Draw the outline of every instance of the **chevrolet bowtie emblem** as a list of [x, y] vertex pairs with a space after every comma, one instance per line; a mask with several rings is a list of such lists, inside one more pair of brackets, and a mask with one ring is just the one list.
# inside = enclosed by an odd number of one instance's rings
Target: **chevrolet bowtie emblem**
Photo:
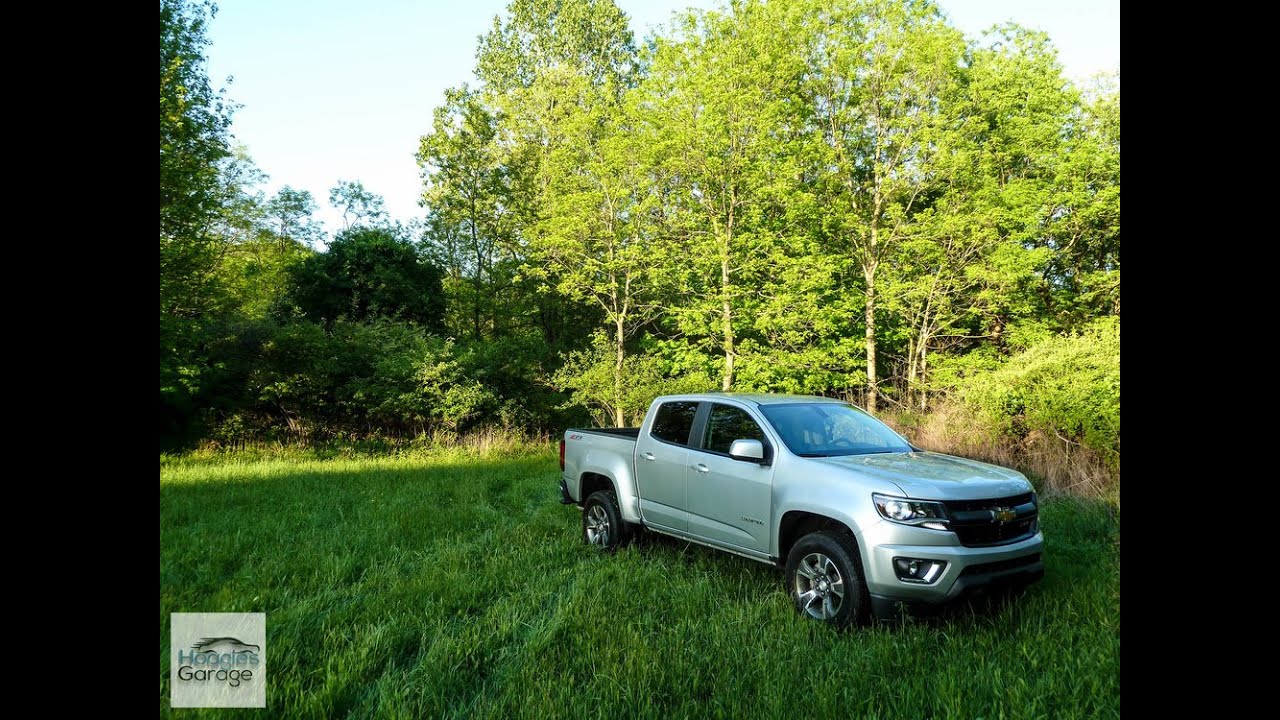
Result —
[[1012, 508], [1004, 507], [997, 507], [992, 510], [995, 520], [1002, 523], [1008, 522], [1015, 519], [1016, 513]]

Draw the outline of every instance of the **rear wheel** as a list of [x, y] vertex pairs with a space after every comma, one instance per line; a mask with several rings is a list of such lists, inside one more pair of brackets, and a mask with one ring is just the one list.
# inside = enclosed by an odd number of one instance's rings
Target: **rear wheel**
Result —
[[855, 541], [845, 533], [820, 531], [806, 535], [796, 542], [789, 553], [786, 568], [786, 577], [792, 598], [798, 612], [808, 618], [838, 628], [865, 622], [869, 613], [870, 602], [863, 576]]
[[602, 490], [591, 494], [583, 505], [583, 541], [605, 552], [613, 552], [630, 538], [630, 529], [628, 524], [623, 521], [616, 499], [612, 491]]

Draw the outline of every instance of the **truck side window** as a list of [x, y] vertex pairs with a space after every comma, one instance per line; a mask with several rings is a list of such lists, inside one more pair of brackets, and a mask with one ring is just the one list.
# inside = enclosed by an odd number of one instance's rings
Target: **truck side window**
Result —
[[720, 404], [714, 404], [707, 422], [701, 449], [727, 454], [734, 440], [743, 439], [751, 439], [758, 440], [767, 445], [766, 438], [757, 423], [744, 411], [736, 407]]
[[650, 432], [653, 437], [664, 441], [682, 445], [687, 445], [698, 406], [698, 402], [667, 402], [660, 406], [655, 416]]

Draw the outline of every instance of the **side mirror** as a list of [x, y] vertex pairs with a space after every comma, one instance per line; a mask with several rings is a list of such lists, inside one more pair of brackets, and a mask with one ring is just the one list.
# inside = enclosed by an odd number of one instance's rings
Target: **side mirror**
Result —
[[759, 440], [745, 439], [739, 439], [732, 442], [729, 452], [730, 456], [736, 460], [758, 463], [764, 463], [764, 449], [763, 445]]

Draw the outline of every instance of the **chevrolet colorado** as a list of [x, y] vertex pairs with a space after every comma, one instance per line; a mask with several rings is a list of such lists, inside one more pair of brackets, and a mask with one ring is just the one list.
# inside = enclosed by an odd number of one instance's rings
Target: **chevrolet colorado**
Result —
[[721, 393], [662, 396], [653, 401], [640, 428], [568, 429], [560, 441], [561, 501], [581, 506], [583, 540], [609, 552], [624, 544], [640, 527], [783, 567], [793, 603], [802, 615], [838, 627], [896, 614], [899, 605], [938, 604], [991, 585], [1026, 585], [1043, 577], [1037, 497], [1027, 479], [1016, 470], [919, 449], [863, 410], [839, 400], [809, 396]]

